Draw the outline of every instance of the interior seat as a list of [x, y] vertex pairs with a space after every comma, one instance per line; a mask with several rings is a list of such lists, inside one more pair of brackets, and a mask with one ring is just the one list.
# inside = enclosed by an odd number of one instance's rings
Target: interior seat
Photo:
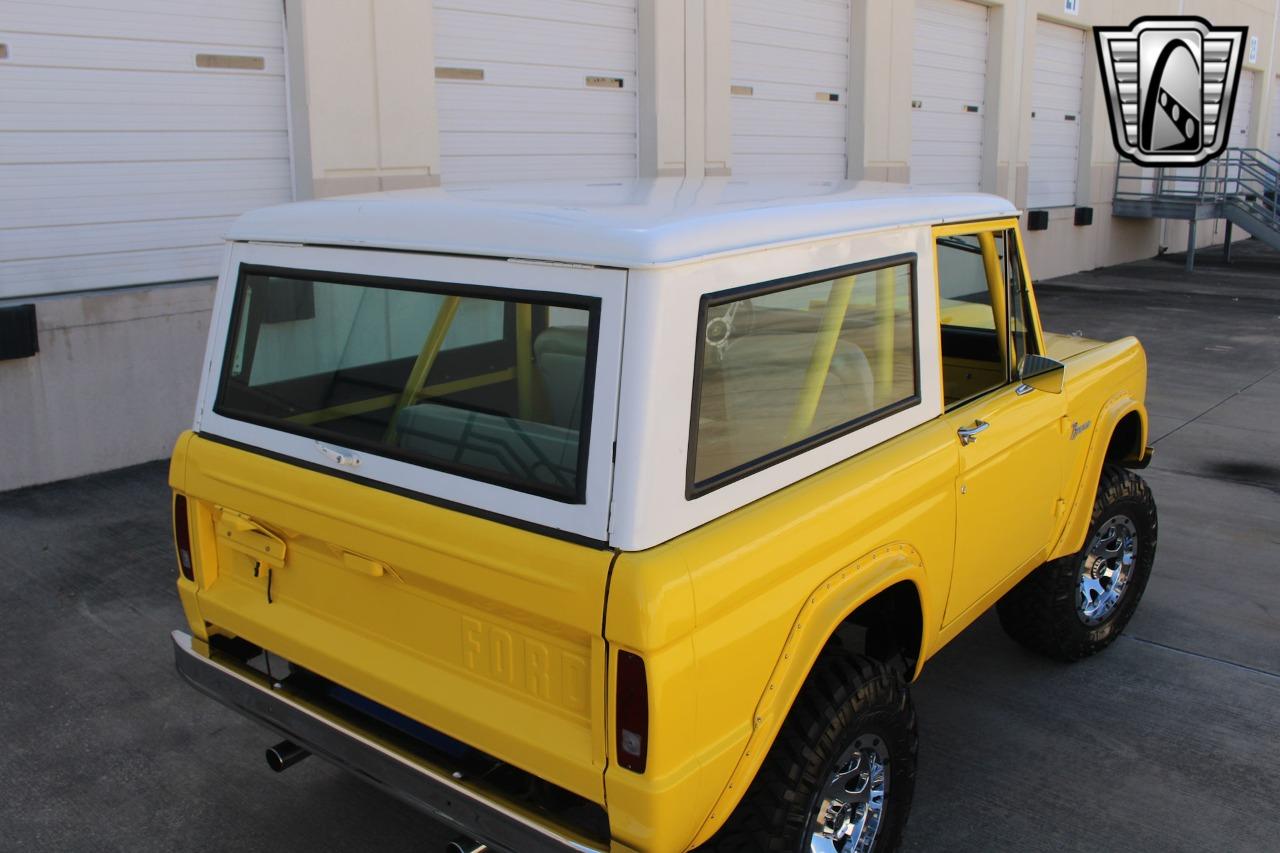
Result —
[[584, 391], [584, 378], [588, 344], [586, 327], [561, 327], [551, 326], [540, 332], [534, 342], [535, 361], [550, 409], [551, 422], [557, 426], [576, 430], [580, 426]]
[[572, 490], [576, 484], [579, 441], [578, 430], [531, 422], [491, 413], [472, 411], [438, 403], [423, 403], [404, 408], [396, 420], [400, 447], [425, 457], [511, 478], [520, 483], [549, 486], [561, 490]]

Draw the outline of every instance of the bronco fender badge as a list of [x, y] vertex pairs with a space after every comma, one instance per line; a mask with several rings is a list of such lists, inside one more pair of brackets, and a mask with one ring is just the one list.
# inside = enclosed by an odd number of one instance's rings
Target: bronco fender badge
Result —
[[1075, 440], [1079, 435], [1091, 427], [1091, 420], [1087, 420], [1082, 423], [1075, 422], [1073, 421], [1071, 429], [1071, 440]]

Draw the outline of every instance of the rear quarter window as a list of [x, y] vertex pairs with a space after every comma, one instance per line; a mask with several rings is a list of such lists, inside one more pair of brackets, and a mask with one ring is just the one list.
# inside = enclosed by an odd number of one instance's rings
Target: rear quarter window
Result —
[[702, 299], [698, 327], [701, 337], [696, 368], [686, 493], [693, 498], [920, 402], [915, 290], [915, 255], [908, 255], [712, 294]]
[[227, 349], [214, 409], [221, 415], [568, 502], [583, 503], [599, 312], [597, 298], [427, 282], [242, 266], [237, 284]]

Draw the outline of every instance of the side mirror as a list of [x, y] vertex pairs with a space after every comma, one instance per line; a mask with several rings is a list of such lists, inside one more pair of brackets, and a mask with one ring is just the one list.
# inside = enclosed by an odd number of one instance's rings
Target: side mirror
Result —
[[1042, 391], [1055, 394], [1062, 394], [1064, 387], [1065, 364], [1054, 359], [1039, 355], [1027, 354], [1019, 365], [1018, 378], [1022, 383], [1032, 388]]

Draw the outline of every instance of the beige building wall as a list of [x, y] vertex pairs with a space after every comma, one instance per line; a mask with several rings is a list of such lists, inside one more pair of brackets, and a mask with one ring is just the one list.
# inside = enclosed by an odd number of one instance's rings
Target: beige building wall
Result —
[[288, 0], [288, 25], [298, 36], [289, 43], [302, 49], [290, 56], [291, 83], [304, 82], [292, 90], [293, 127], [304, 129], [304, 143], [295, 131], [294, 149], [307, 148], [301, 154], [311, 165], [312, 193], [324, 196], [428, 186], [439, 184], [440, 158], [436, 116], [431, 3], [408, 0]]
[[96, 294], [36, 299], [40, 353], [31, 358], [0, 362], [0, 490], [103, 471], [167, 457], [179, 432], [190, 426], [205, 347], [213, 298], [212, 281]]
[[[211, 306], [210, 282], [38, 299], [40, 354], [0, 365], [0, 490], [164, 458], [176, 436], [190, 421]], [[296, 198], [434, 185], [441, 181], [431, 3], [427, 0], [285, 0], [294, 185]], [[729, 99], [732, 0], [639, 0], [638, 21], [638, 161], [641, 175], [732, 175]], [[1079, 15], [1065, 15], [1063, 0], [992, 0], [983, 188], [1025, 206], [1030, 139], [1030, 93], [1038, 17], [1077, 27], [1123, 24], [1142, 14], [1197, 14], [1219, 24], [1245, 24], [1259, 39], [1258, 58], [1246, 66], [1259, 72], [1252, 107], [1251, 145], [1267, 148], [1277, 67], [1274, 49], [1280, 0], [1079, 0]], [[849, 177], [901, 182], [910, 181], [911, 72], [915, 0], [851, 0], [848, 166]], [[1041, 278], [1152, 256], [1163, 246], [1178, 252], [1186, 247], [1186, 223], [1117, 219], [1110, 215], [1116, 161], [1090, 37], [1087, 42], [1078, 203], [1095, 209], [1092, 226], [1074, 226], [1072, 207], [1050, 210], [1048, 231], [1025, 232], [1033, 273]], [[1222, 241], [1223, 224], [1204, 222], [1196, 235], [1200, 246]]]
[[[1259, 39], [1258, 60], [1245, 66], [1259, 72], [1252, 113], [1251, 144], [1266, 146], [1274, 77], [1274, 53], [1278, 0], [1079, 0], [1077, 14], [1066, 14], [1062, 0], [988, 0], [991, 21], [982, 187], [1025, 208], [1030, 147], [1030, 103], [1037, 19], [1081, 28], [1087, 34], [1078, 205], [1093, 207], [1093, 225], [1075, 226], [1073, 207], [1050, 209], [1048, 230], [1025, 233], [1034, 274], [1042, 278], [1186, 249], [1187, 223], [1112, 218], [1111, 199], [1117, 162], [1089, 27], [1127, 23], [1142, 14], [1197, 14], [1214, 22], [1246, 25]], [[311, 139], [302, 157], [310, 157], [316, 196], [435, 184], [440, 181], [439, 148], [434, 112], [431, 4], [402, 0], [288, 0], [303, 31], [303, 57], [294, 57], [290, 68], [305, 77], [305, 127]], [[732, 175], [729, 88], [731, 0], [639, 0], [639, 160], [641, 175]], [[900, 182], [910, 181], [912, 43], [915, 11], [914, 0], [851, 0], [851, 67], [848, 151], [849, 177]], [[1201, 222], [1196, 232], [1199, 247], [1222, 242], [1225, 223]]]
[[[1074, 207], [1050, 208], [1048, 229], [1024, 232], [1034, 276], [1044, 278], [1153, 256], [1164, 247], [1177, 252], [1186, 249], [1188, 223], [1112, 218], [1111, 205], [1118, 155], [1112, 143], [1107, 112], [1089, 29], [1096, 25], [1123, 25], [1143, 14], [1195, 14], [1217, 23], [1248, 26], [1250, 35], [1259, 36], [1258, 58], [1244, 67], [1259, 71], [1252, 109], [1251, 145], [1262, 147], [1276, 129], [1268, 128], [1275, 76], [1274, 47], [1279, 3], [1269, 0], [1080, 0], [1077, 15], [1065, 14], [1063, 0], [990, 0], [990, 35], [983, 180], [983, 190], [1005, 196], [1026, 209], [1036, 20], [1042, 19], [1082, 29], [1087, 35], [1077, 204], [1093, 207], [1093, 225], [1074, 226]], [[896, 181], [910, 181], [911, 99], [911, 57], [915, 2], [876, 0], [853, 0], [852, 67], [849, 148], [849, 177]], [[1200, 247], [1223, 242], [1225, 222], [1200, 222], [1197, 227], [1197, 243]]]

